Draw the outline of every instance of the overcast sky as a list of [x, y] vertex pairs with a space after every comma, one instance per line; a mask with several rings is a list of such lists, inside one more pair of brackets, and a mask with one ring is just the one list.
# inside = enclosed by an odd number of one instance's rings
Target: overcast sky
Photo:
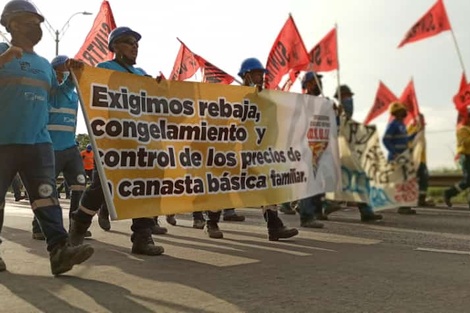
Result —
[[[239, 0], [235, 1], [183, 0], [161, 1], [137, 0], [109, 0], [118, 26], [128, 26], [142, 34], [137, 64], [154, 76], [160, 71], [169, 76], [179, 48], [178, 36], [193, 51], [227, 72], [235, 76], [242, 61], [248, 57], [256, 57], [265, 63], [275, 38], [291, 12], [308, 51], [337, 23], [341, 82], [348, 84], [355, 93], [355, 119], [362, 121], [371, 107], [380, 79], [398, 96], [413, 76], [419, 105], [427, 120], [428, 164], [429, 168], [454, 167], [456, 111], [451, 100], [458, 88], [462, 70], [450, 31], [431, 38], [396, 48], [408, 30], [437, 0], [284, 0], [257, 1]], [[70, 16], [79, 11], [90, 11], [94, 16], [75, 15], [60, 42], [60, 54], [74, 56], [81, 46], [100, 7], [101, 0], [62, 1], [50, 0], [33, 0], [54, 28], [60, 30]], [[443, 0], [466, 66], [470, 66], [470, 37], [469, 26], [470, 0]], [[43, 26], [44, 36], [36, 51], [50, 60], [55, 56], [55, 41]], [[336, 87], [337, 71], [324, 74], [325, 93], [331, 97]], [[376, 121], [382, 134], [387, 119], [384, 117]], [[84, 121], [79, 118], [78, 133], [86, 132]], [[293, 91], [298, 91], [298, 86], [294, 86]]]

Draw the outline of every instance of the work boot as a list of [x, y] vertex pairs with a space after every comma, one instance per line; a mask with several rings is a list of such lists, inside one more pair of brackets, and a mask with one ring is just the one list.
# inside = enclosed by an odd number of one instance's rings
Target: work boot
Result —
[[167, 233], [168, 231], [168, 229], [159, 225], [158, 218], [155, 218], [155, 225], [152, 226], [151, 229], [152, 234], [157, 235], [162, 235]]
[[177, 224], [177, 221], [174, 214], [172, 215], [167, 215], [166, 218], [166, 222], [171, 225], [174, 226], [178, 225]]
[[217, 239], [221, 239], [223, 238], [223, 234], [220, 230], [217, 223], [216, 223], [209, 221], [208, 221], [206, 225], [206, 232], [210, 238]]
[[205, 220], [198, 219], [194, 219], [193, 222], [193, 228], [198, 229], [204, 229], [206, 222], [205, 224]]
[[321, 213], [319, 214], [315, 214], [315, 219], [318, 220], [328, 220], [328, 216], [325, 214]]
[[301, 221], [300, 226], [306, 228], [323, 228], [324, 226], [324, 224], [319, 222], [314, 219], [308, 219], [310, 220]]
[[84, 239], [86, 236], [88, 229], [91, 224], [91, 220], [89, 223], [82, 223], [73, 219], [70, 221], [69, 236], [69, 241], [71, 246], [78, 246], [83, 244]]
[[433, 199], [428, 198], [427, 199], [425, 194], [420, 194], [418, 200], [417, 206], [422, 207], [434, 207], [435, 205], [435, 203]]
[[21, 195], [19, 196], [15, 196], [15, 202], [19, 202], [19, 201], [24, 199], [27, 197], [25, 196]]
[[107, 210], [102, 207], [101, 207], [98, 213], [98, 223], [101, 228], [105, 231], [107, 231], [111, 230], [111, 226], [109, 218], [109, 214]]
[[32, 239], [36, 240], [45, 241], [46, 239], [43, 233], [41, 232], [33, 232], [32, 235]]
[[50, 253], [50, 258], [51, 270], [53, 275], [58, 275], [66, 272], [72, 269], [74, 265], [81, 264], [92, 256], [95, 250], [88, 244], [71, 247], [68, 243], [64, 242], [53, 249]]
[[164, 253], [164, 247], [155, 245], [151, 235], [133, 233], [131, 236], [131, 240], [133, 244], [132, 247], [132, 253], [142, 255], [155, 256], [160, 255]]
[[365, 214], [361, 215], [361, 221], [364, 222], [368, 222], [373, 221], [382, 220], [383, 216], [381, 214], [377, 214], [373, 213], [371, 214]]
[[278, 210], [281, 212], [287, 215], [295, 215], [296, 213], [297, 212], [293, 209], [292, 208], [290, 203], [285, 203], [287, 204], [282, 204], [280, 209]]
[[332, 213], [338, 211], [342, 209], [342, 207], [339, 202], [326, 200], [325, 203], [324, 215], [327, 216]]
[[288, 228], [285, 226], [281, 226], [283, 227], [272, 228], [268, 229], [268, 240], [271, 241], [278, 241], [279, 239], [283, 239], [290, 238], [295, 236], [299, 233], [297, 229], [295, 228]]
[[224, 215], [223, 217], [223, 221], [240, 222], [246, 221], [245, 220], [245, 216], [241, 215], [239, 215], [235, 213], [235, 214], [228, 215]]
[[412, 215], [416, 214], [416, 210], [414, 210], [409, 207], [402, 207], [398, 208], [397, 212], [398, 214], [407, 215]]
[[6, 271], [6, 265], [2, 258], [0, 256], [0, 272], [5, 271]]

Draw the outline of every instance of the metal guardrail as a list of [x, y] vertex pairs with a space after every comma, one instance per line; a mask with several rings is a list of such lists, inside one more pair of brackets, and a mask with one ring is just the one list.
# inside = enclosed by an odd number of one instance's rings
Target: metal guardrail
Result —
[[429, 186], [434, 187], [448, 187], [454, 185], [460, 181], [463, 177], [462, 175], [456, 174], [434, 174], [436, 175], [431, 175], [430, 174], [428, 184], [429, 182]]

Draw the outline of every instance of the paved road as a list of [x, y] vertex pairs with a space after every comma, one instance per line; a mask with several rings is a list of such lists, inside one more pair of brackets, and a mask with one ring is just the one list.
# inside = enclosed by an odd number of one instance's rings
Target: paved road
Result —
[[[43, 243], [31, 240], [30, 226], [32, 214], [26, 202], [16, 203], [9, 199], [3, 236], [5, 240], [0, 250], [8, 266], [8, 272], [0, 273], [0, 312], [259, 312], [470, 312], [470, 210], [418, 209], [417, 216], [401, 216], [392, 211], [386, 211], [382, 222], [371, 224], [360, 223], [358, 210], [348, 209], [332, 214], [322, 230], [301, 230], [299, 237], [283, 242], [269, 242], [266, 238], [265, 225], [258, 210], [243, 209], [238, 212], [248, 215], [245, 223], [220, 223], [225, 237], [221, 240], [210, 239], [200, 230], [193, 229], [190, 215], [179, 215], [177, 227], [169, 226], [169, 234], [153, 238], [165, 247], [166, 255], [157, 257], [134, 256], [130, 254], [129, 221], [113, 222], [111, 232], [106, 233], [96, 225], [92, 225], [93, 239], [88, 241], [95, 246], [95, 255], [85, 264], [74, 269], [65, 276], [55, 278], [50, 275], [48, 257]], [[291, 226], [298, 225], [298, 216], [281, 216]], [[64, 208], [69, 202], [63, 201]]]

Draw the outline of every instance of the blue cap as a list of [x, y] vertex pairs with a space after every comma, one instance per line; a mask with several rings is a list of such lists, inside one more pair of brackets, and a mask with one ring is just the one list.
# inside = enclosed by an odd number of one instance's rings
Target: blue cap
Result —
[[302, 79], [301, 86], [302, 84], [302, 89], [306, 89], [306, 86], [307, 82], [311, 81], [315, 79], [315, 75], [318, 79], [320, 79], [324, 76], [322, 75], [312, 71], [308, 72], [307, 72]]
[[69, 58], [67, 56], [63, 55], [59, 55], [52, 59], [51, 64], [53, 68], [55, 68], [66, 63], [66, 62]]

